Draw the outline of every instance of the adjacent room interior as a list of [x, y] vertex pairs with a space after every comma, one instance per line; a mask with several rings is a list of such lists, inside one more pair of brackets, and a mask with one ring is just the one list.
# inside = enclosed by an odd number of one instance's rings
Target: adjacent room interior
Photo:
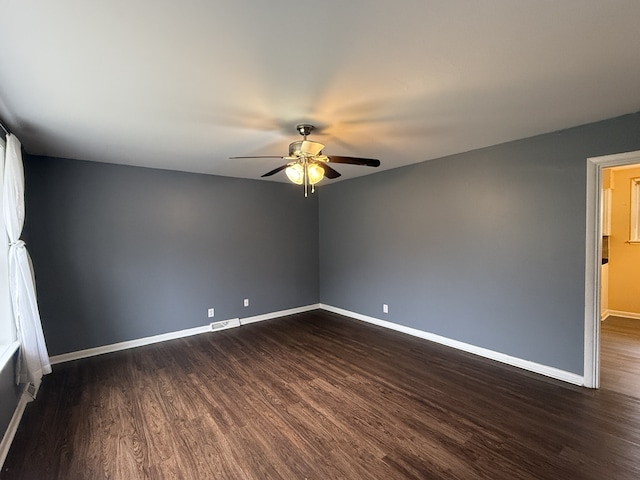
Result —
[[[640, 433], [640, 312], [636, 258], [640, 253], [640, 169], [599, 159], [640, 153], [639, 5], [631, 3], [569, 2], [542, 9], [495, 0], [491, 9], [462, 1], [403, 5], [328, 2], [313, 8], [282, 0], [267, 7], [252, 1], [203, 6], [103, 5], [93, 10], [72, 3], [0, 6], [0, 110], [2, 159], [17, 144], [24, 170], [24, 226], [18, 238], [0, 243], [0, 478], [284, 478], [639, 478]], [[19, 237], [33, 262], [39, 319], [52, 371], [38, 384], [16, 381], [22, 354], [9, 275]], [[2, 161], [2, 211], [8, 210], [6, 164]]]
[[638, 397], [640, 372], [640, 321], [640, 307], [637, 303], [638, 284], [640, 286], [640, 252], [637, 248], [640, 213], [640, 197], [637, 190], [640, 180], [640, 165], [636, 163], [603, 169], [602, 184], [603, 209], [602, 214], [602, 261], [600, 282], [601, 294], [600, 304], [603, 336], [602, 341], [600, 387]]

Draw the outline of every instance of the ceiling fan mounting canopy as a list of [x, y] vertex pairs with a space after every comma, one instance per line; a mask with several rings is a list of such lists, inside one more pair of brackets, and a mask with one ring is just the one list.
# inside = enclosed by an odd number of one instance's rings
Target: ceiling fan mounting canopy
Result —
[[305, 137], [309, 135], [311, 131], [315, 129], [314, 125], [308, 124], [298, 124], [296, 127], [299, 133]]

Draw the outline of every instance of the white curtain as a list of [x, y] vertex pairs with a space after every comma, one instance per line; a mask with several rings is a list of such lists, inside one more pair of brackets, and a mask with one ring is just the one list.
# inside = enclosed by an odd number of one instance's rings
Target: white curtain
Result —
[[51, 372], [51, 368], [43, 332], [36, 298], [35, 281], [30, 258], [24, 242], [20, 238], [23, 227], [25, 214], [24, 195], [24, 174], [20, 141], [10, 133], [7, 137], [5, 158], [3, 212], [10, 244], [9, 249], [9, 282], [13, 311], [20, 348], [16, 382], [29, 385], [27, 391], [35, 398], [43, 375]]

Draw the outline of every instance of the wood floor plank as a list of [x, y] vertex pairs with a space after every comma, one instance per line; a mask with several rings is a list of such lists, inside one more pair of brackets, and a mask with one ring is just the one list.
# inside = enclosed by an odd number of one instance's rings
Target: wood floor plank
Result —
[[[0, 475], [0, 480], [167, 479], [510, 479], [640, 479], [640, 393], [634, 385], [623, 384], [640, 366], [640, 325], [615, 320], [603, 326], [602, 388], [596, 391], [580, 388], [419, 339], [324, 312], [316, 311], [58, 365], [44, 380], [37, 402], [29, 403]], [[638, 365], [628, 365], [638, 352]]]
[[608, 317], [601, 325], [601, 387], [621, 393], [633, 396], [640, 397], [640, 320], [621, 317]]

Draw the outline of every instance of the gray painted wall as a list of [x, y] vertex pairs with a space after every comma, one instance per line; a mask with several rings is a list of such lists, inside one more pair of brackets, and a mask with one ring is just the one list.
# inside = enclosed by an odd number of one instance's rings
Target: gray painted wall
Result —
[[7, 428], [18, 404], [20, 396], [20, 391], [19, 387], [15, 385], [15, 366], [18, 354], [17, 351], [14, 355], [13, 361], [9, 361], [0, 371], [0, 441], [6, 433]]
[[[640, 149], [640, 113], [584, 126], [465, 153], [322, 187], [320, 194], [320, 302], [575, 373], [583, 374], [586, 158]], [[382, 314], [382, 303], [389, 304], [389, 314]]]
[[[27, 208], [25, 234], [34, 265], [43, 326], [50, 354], [54, 355], [208, 324], [207, 307], [215, 307], [215, 320], [251, 316], [318, 303], [318, 201], [315, 195], [305, 199], [300, 188], [293, 185], [43, 157], [25, 156]], [[250, 307], [243, 307], [243, 298], [250, 298]]]
[[[26, 157], [27, 199], [26, 239], [34, 261], [45, 335], [52, 355], [208, 324], [205, 312], [210, 305], [216, 308], [215, 320], [256, 315], [321, 302], [579, 374], [583, 370], [585, 191], [587, 157], [640, 149], [640, 113], [440, 159], [343, 182], [323, 185], [316, 196], [305, 199], [293, 185], [40, 157]], [[391, 312], [382, 315], [381, 303], [389, 303]], [[242, 298], [251, 298], [251, 307], [242, 308]]]

